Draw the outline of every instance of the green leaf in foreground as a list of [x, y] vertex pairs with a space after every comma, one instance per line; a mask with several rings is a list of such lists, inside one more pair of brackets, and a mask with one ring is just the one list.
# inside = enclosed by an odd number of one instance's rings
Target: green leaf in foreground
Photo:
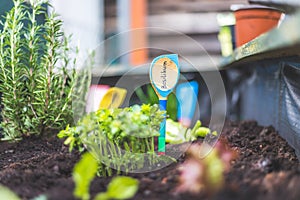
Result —
[[98, 165], [97, 160], [89, 153], [84, 153], [80, 161], [75, 165], [73, 172], [73, 179], [75, 183], [75, 187], [74, 194], [76, 197], [81, 199], [86, 200], [90, 198], [89, 191], [89, 187], [91, 182], [95, 176], [97, 171]]
[[0, 185], [0, 199], [3, 200], [1, 199], [6, 200], [21, 200], [15, 193], [6, 187]]
[[138, 190], [138, 184], [139, 184], [138, 180], [135, 179], [130, 177], [123, 176], [120, 176], [116, 177], [109, 183], [107, 191], [103, 193], [99, 193], [95, 198], [95, 200], [99, 200], [118, 199], [127, 199], [131, 198], [135, 195]]

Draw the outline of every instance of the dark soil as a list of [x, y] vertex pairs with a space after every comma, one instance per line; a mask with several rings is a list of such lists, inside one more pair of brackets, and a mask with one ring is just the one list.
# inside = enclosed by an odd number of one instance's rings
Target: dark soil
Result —
[[[176, 187], [179, 174], [177, 167], [185, 158], [181, 158], [179, 162], [157, 171], [141, 174], [136, 174], [130, 175], [140, 180], [140, 186], [137, 194], [134, 199], [213, 199], [221, 200], [226, 199], [252, 199], [277, 200], [286, 199], [290, 200], [295, 199], [300, 199], [300, 170], [299, 163], [293, 150], [279, 135], [272, 127], [266, 127], [258, 126], [256, 122], [249, 121], [238, 123], [231, 122], [227, 123], [222, 134], [226, 138], [234, 149], [240, 152], [239, 158], [232, 162], [231, 170], [226, 175], [226, 183], [223, 189], [215, 195], [208, 197], [201, 193], [197, 195], [186, 194], [174, 195], [174, 190]], [[42, 139], [34, 137], [24, 139], [18, 143], [14, 143], [0, 142], [0, 183], [10, 188], [24, 199], [29, 199], [44, 193], [50, 199], [60, 200], [74, 199], [72, 192], [74, 187], [71, 175], [74, 164], [79, 160], [80, 156], [78, 152], [69, 153], [67, 147], [63, 145], [63, 141], [55, 137]], [[103, 178], [97, 178], [92, 182], [91, 189], [91, 194], [94, 195], [99, 192], [106, 190], [106, 186], [112, 177], [105, 177]]]

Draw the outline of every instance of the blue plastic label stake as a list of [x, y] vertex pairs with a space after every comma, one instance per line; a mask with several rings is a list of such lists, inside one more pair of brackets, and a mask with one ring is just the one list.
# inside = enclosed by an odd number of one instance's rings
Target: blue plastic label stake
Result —
[[190, 81], [192, 82], [187, 82], [179, 84], [176, 88], [176, 95], [178, 102], [178, 107], [177, 116], [178, 120], [182, 125], [186, 127], [190, 127], [195, 111], [196, 106], [197, 102], [198, 90], [199, 87], [197, 82], [195, 81]]
[[[180, 72], [178, 60], [178, 54], [168, 54], [166, 55], [162, 55], [154, 59], [151, 64], [150, 69], [150, 79], [152, 86], [158, 95], [160, 108], [162, 110], [166, 110], [167, 100], [168, 95], [170, 94], [176, 85], [179, 78]], [[160, 135], [158, 139], [158, 154], [161, 155], [165, 154], [165, 139], [166, 115], [165, 118], [161, 124], [160, 131]]]

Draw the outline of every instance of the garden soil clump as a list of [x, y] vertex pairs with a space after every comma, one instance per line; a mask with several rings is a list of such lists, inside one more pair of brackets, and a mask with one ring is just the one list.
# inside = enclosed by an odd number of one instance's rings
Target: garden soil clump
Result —
[[[268, 199], [273, 200], [290, 199], [300, 199], [300, 169], [298, 160], [293, 150], [279, 135], [272, 127], [263, 127], [258, 125], [253, 121], [245, 121], [243, 122], [227, 122], [223, 130], [222, 136], [226, 138], [233, 149], [239, 152], [239, 157], [231, 163], [231, 169], [225, 176], [225, 185], [221, 191], [208, 197], [203, 192], [195, 195], [185, 193], [183, 194], [173, 194], [178, 182], [179, 173], [178, 166], [185, 160], [183, 155], [177, 163], [173, 163], [167, 167], [156, 171], [140, 174], [129, 174], [140, 181], [139, 190], [133, 199], [215, 199], [219, 200], [228, 199]], [[28, 137], [17, 143], [0, 142], [0, 184], [7, 186], [24, 199], [30, 199], [39, 195], [44, 194], [50, 199], [60, 200], [74, 199], [73, 194], [74, 184], [72, 180], [72, 170], [75, 164], [80, 159], [80, 155], [76, 150], [69, 154], [68, 147], [63, 145], [63, 140], [59, 140], [55, 136], [48, 138]], [[106, 187], [112, 177], [98, 177], [91, 183], [91, 193], [93, 197], [97, 192], [106, 191]]]

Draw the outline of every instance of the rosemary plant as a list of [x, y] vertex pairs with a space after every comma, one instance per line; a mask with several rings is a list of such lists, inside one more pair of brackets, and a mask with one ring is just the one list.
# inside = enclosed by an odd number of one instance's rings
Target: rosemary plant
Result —
[[[72, 93], [75, 84], [76, 74], [75, 67], [76, 63], [76, 59], [69, 56], [71, 52], [76, 50], [70, 47], [69, 42], [69, 37], [65, 36], [62, 30], [62, 22], [55, 13], [48, 14], [44, 4], [49, 4], [44, 0], [13, 0], [14, 6], [10, 12], [5, 16], [5, 21], [3, 25], [3, 29], [0, 33], [0, 72], [1, 115], [2, 119], [1, 128], [6, 139], [15, 139], [34, 134], [41, 134], [53, 129], [59, 129], [71, 123], [73, 115], [71, 107]], [[45, 23], [38, 24], [36, 18], [39, 14], [45, 17]]]

